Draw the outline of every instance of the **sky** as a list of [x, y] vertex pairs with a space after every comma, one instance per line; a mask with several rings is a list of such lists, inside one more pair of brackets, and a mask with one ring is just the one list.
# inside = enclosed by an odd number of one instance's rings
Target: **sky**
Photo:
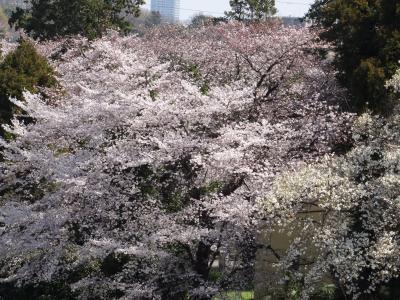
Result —
[[[201, 13], [209, 15], [219, 16], [223, 16], [225, 11], [229, 10], [229, 0], [180, 0], [180, 20], [183, 21], [189, 20], [192, 16]], [[282, 0], [280, 1], [276, 0], [276, 6], [278, 10], [278, 16], [285, 16], [302, 17], [306, 13], [310, 6], [314, 1], [312, 0]], [[150, 1], [152, 0], [147, 0], [146, 8], [150, 8]]]

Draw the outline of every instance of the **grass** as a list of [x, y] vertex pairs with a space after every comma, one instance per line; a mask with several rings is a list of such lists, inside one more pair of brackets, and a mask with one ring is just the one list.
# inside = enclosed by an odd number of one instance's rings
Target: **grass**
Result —
[[254, 292], [252, 291], [245, 291], [241, 292], [227, 292], [222, 298], [218, 297], [213, 298], [213, 300], [250, 300], [254, 299]]

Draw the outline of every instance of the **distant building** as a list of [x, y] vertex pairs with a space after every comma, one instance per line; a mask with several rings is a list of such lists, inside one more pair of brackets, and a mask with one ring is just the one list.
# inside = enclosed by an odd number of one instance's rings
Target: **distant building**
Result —
[[151, 0], [151, 11], [160, 13], [161, 16], [165, 21], [174, 23], [179, 21], [179, 10], [180, 0]]

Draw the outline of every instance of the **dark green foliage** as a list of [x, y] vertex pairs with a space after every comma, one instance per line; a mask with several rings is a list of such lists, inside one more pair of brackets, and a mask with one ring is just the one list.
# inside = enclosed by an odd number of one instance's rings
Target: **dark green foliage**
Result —
[[122, 271], [125, 264], [129, 262], [129, 256], [121, 253], [111, 253], [106, 257], [102, 263], [101, 270], [106, 276], [111, 276], [116, 274]]
[[149, 92], [150, 96], [153, 101], [157, 101], [156, 100], [159, 94], [157, 90], [150, 90]]
[[[69, 300], [78, 299], [79, 297], [71, 290], [70, 285], [88, 276], [102, 272], [104, 276], [111, 276], [121, 271], [123, 267], [130, 259], [127, 255], [111, 253], [102, 261], [90, 261], [79, 265], [61, 275], [62, 277], [50, 282], [42, 282], [35, 284], [31, 284], [19, 286], [16, 282], [4, 283], [0, 283], [0, 300], [52, 300]], [[123, 292], [116, 290], [107, 290], [107, 299], [118, 299], [123, 296]], [[89, 299], [101, 299], [95, 296]]]
[[336, 53], [334, 61], [339, 71], [339, 78], [342, 84], [349, 89], [352, 96], [352, 107], [357, 111], [363, 111], [366, 107], [376, 112], [386, 112], [391, 110], [391, 96], [384, 86], [385, 81], [391, 78], [397, 68], [400, 57], [400, 2], [396, 0], [376, 0], [372, 1], [362, 0], [317, 0], [305, 17], [326, 30], [320, 36], [325, 40], [333, 43]]
[[139, 15], [140, 10], [139, 6], [145, 3], [143, 0], [29, 0], [30, 4], [27, 9], [18, 8], [12, 15], [9, 22], [17, 27], [15, 28], [23, 28], [35, 38], [44, 39], [52, 39], [61, 36], [80, 34], [92, 39], [99, 37], [109, 28], [120, 29], [124, 32], [129, 31], [129, 23], [124, 19], [123, 15]]
[[213, 18], [212, 16], [208, 16], [201, 14], [199, 14], [195, 16], [191, 19], [190, 27], [196, 28], [199, 27], [209, 24], [212, 24], [212, 20]]
[[203, 76], [198, 65], [190, 62], [180, 62], [183, 69], [189, 76], [199, 87], [200, 92], [204, 95], [208, 95], [209, 92], [211, 87], [210, 86], [209, 81], [205, 78]]
[[208, 95], [208, 94], [210, 90], [210, 86], [206, 83], [205, 83], [200, 87], [200, 91], [202, 95]]
[[[4, 59], [0, 64], [0, 124], [9, 123], [15, 113], [20, 112], [19, 108], [14, 105], [9, 99], [10, 96], [19, 100], [23, 100], [23, 92], [26, 90], [35, 93], [41, 92], [39, 88], [55, 86], [57, 82], [54, 76], [54, 71], [48, 63], [46, 59], [37, 53], [33, 45], [29, 42], [25, 40], [21, 40], [16, 50], [6, 55]], [[0, 133], [4, 138], [5, 134], [3, 129], [0, 129]]]
[[192, 164], [189, 157], [183, 157], [175, 162], [166, 163], [163, 167], [155, 169], [148, 165], [143, 165], [133, 170], [135, 177], [139, 178], [137, 183], [142, 197], [147, 197], [156, 198], [160, 200], [165, 210], [172, 213], [182, 210], [190, 201], [190, 199], [200, 199], [205, 196], [208, 196], [214, 193], [221, 193], [224, 195], [228, 195], [235, 191], [243, 182], [243, 178], [239, 176], [236, 178], [232, 178], [226, 182], [213, 181], [206, 185], [202, 186], [196, 186], [195, 182], [201, 167]]
[[234, 20], [241, 21], [260, 21], [265, 20], [276, 13], [275, 0], [230, 0], [231, 11], [226, 12], [227, 17]]
[[155, 170], [147, 165], [143, 165], [135, 170], [135, 175], [140, 179], [138, 184], [142, 197], [146, 197], [159, 198], [165, 210], [172, 213], [180, 211], [189, 201], [190, 197], [194, 197], [193, 193], [198, 191], [193, 186], [197, 176], [196, 174], [197, 168], [191, 164], [189, 157], [184, 157], [175, 162], [168, 163], [163, 167]]

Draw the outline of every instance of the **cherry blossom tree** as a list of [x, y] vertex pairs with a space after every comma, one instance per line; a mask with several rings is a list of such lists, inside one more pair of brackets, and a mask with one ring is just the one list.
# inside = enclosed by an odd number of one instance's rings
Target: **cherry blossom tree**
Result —
[[[340, 288], [345, 296], [356, 299], [372, 295], [380, 299], [385, 297], [380, 293], [384, 287], [390, 298], [395, 297], [395, 289], [398, 285], [400, 265], [399, 229], [400, 221], [400, 123], [398, 104], [396, 109], [388, 119], [366, 113], [360, 116], [352, 128], [354, 144], [353, 149], [343, 156], [327, 156], [315, 164], [303, 167], [294, 173], [289, 171], [278, 178], [265, 201], [265, 211], [272, 228], [284, 232], [290, 237], [291, 243], [286, 253], [282, 254], [276, 268], [281, 277], [287, 279], [281, 282], [287, 284], [289, 279], [296, 280], [302, 289], [302, 299], [308, 298], [328, 274], [336, 285]], [[400, 92], [400, 69], [392, 80], [388, 81], [387, 88], [393, 88], [395, 92]]]
[[1, 282], [21, 286], [46, 282], [65, 282], [78, 298], [173, 299], [209, 299], [228, 290], [244, 288], [251, 280], [257, 243], [256, 236], [264, 217], [260, 203], [270, 189], [273, 178], [285, 168], [291, 168], [327, 153], [340, 150], [339, 146], [347, 141], [346, 130], [353, 117], [340, 111], [337, 105], [346, 99], [343, 91], [337, 86], [331, 68], [314, 53], [323, 45], [314, 41], [315, 35], [306, 29], [290, 29], [271, 24], [244, 26], [236, 22], [207, 28], [189, 29], [170, 27], [155, 30], [146, 37], [121, 37], [113, 31], [101, 39], [90, 42], [80, 37], [39, 44], [37, 48], [52, 61], [64, 90], [56, 93], [46, 102], [37, 95], [25, 94], [26, 102], [12, 100], [36, 121], [26, 126], [14, 119], [12, 126], [5, 126], [16, 138], [8, 143], [1, 141], [5, 161], [1, 163], [0, 258]]

